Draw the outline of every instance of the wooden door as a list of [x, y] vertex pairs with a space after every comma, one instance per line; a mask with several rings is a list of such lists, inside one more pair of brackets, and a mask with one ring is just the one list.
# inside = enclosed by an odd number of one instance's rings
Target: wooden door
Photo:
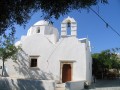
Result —
[[71, 81], [71, 65], [69, 64], [64, 64], [62, 70], [62, 81], [63, 83], [69, 81]]

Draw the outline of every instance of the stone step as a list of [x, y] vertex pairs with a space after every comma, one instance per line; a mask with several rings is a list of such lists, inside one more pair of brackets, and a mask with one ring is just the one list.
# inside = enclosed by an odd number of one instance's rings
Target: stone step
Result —
[[65, 88], [57, 88], [54, 90], [65, 90]]
[[63, 84], [56, 84], [56, 88], [65, 88], [65, 83], [61, 83]]

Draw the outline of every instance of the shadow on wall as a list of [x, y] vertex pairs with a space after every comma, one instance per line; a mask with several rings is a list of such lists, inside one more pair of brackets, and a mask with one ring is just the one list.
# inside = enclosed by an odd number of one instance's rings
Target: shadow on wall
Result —
[[17, 84], [19, 88], [18, 90], [45, 90], [45, 89], [42, 82], [41, 81], [33, 80], [17, 80], [17, 83], [19, 84]]
[[5, 77], [9, 77], [8, 73], [6, 69], [6, 66], [4, 70], [4, 75]]
[[0, 82], [0, 89], [3, 90], [11, 90], [12, 88], [10, 85], [9, 81], [7, 80], [9, 79], [2, 79], [1, 77]]
[[[15, 79], [2, 78], [1, 80], [0, 78], [0, 90], [50, 90], [48, 89], [49, 88], [45, 89], [45, 86], [44, 86], [42, 81], [36, 80], [29, 80]], [[51, 83], [51, 88], [54, 88], [54, 85], [52, 86], [53, 83]]]
[[54, 78], [53, 79], [53, 74], [52, 73], [48, 73], [43, 71], [38, 67], [39, 68], [30, 68], [29, 56], [23, 51], [22, 50], [19, 54], [18, 59], [16, 62], [17, 66], [15, 65], [14, 64], [14, 68], [17, 74], [18, 73], [20, 76], [21, 74], [21, 77], [33, 79], [49, 80], [53, 80]]

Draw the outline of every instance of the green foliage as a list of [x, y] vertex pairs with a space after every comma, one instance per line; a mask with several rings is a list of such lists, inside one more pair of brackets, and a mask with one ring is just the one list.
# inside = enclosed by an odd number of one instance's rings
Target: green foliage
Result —
[[7, 59], [12, 58], [12, 60], [16, 60], [17, 58], [17, 54], [18, 52], [21, 48], [18, 46], [17, 48], [14, 44], [15, 38], [14, 39], [15, 30], [13, 27], [11, 31], [9, 34], [4, 34], [1, 36], [0, 37], [0, 60], [1, 58], [3, 62], [2, 75], [3, 77], [4, 67], [4, 63]]
[[93, 61], [93, 74], [96, 74], [105, 73], [110, 69], [118, 69], [116, 70], [120, 69], [120, 57], [119, 59], [117, 53], [120, 49], [120, 48], [116, 48], [114, 49], [102, 51], [101, 53], [96, 53], [92, 55]]
[[0, 42], [1, 40], [0, 45], [0, 58], [4, 60], [5, 60], [12, 57], [18, 50], [19, 47], [15, 47], [14, 42], [15, 40], [14, 36], [15, 32], [14, 27], [11, 32], [7, 35], [8, 34], [3, 34], [1, 37], [1, 38]]
[[3, 34], [8, 27], [13, 27], [15, 23], [21, 25], [25, 25], [30, 18], [34, 12], [41, 10], [43, 14], [43, 17], [46, 19], [50, 19], [51, 17], [55, 17], [57, 19], [61, 16], [59, 15], [64, 15], [73, 10], [75, 10], [88, 9], [90, 6], [95, 5], [99, 3], [101, 1], [101, 3], [107, 3], [107, 0], [10, 0], [6, 1], [7, 0], [1, 0], [0, 3], [0, 8], [1, 6], [0, 10], [1, 14], [0, 15], [0, 35]]

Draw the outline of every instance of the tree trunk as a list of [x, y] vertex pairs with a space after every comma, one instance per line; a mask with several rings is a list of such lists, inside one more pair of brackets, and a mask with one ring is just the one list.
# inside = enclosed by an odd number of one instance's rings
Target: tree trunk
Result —
[[104, 68], [102, 68], [102, 74], [101, 72], [102, 76], [102, 80], [104, 77]]
[[102, 73], [102, 80], [103, 78], [103, 71]]
[[3, 63], [2, 72], [2, 76], [4, 76], [4, 73], [3, 75], [4, 71], [4, 64], [5, 60], [3, 58]]

